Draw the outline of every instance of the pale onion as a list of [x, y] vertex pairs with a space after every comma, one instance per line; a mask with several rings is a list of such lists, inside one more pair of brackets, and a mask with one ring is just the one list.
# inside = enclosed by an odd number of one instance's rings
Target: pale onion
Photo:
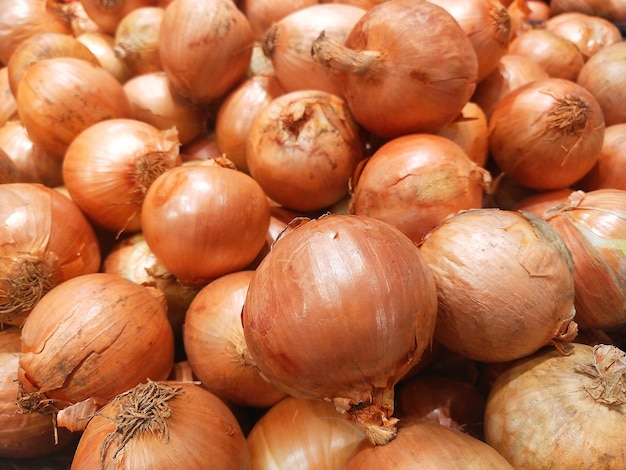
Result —
[[262, 189], [256, 181], [244, 173], [221, 165], [213, 160], [172, 168], [157, 178], [151, 186], [145, 197], [141, 215], [143, 233], [150, 248], [164, 267], [185, 285], [202, 286], [219, 276], [245, 268], [256, 256], [264, 245], [270, 218], [269, 202]]
[[134, 9], [123, 17], [115, 31], [114, 42], [114, 53], [127, 64], [132, 76], [137, 76], [143, 74], [162, 70], [158, 47], [160, 27], [165, 9], [157, 6], [147, 6]]
[[157, 382], [148, 381], [140, 384], [117, 396], [90, 419], [78, 443], [71, 466], [71, 470], [91, 470], [99, 468], [124, 470], [149, 469], [154, 470], [208, 468], [235, 470], [248, 470], [250, 466], [250, 457], [245, 437], [235, 416], [221, 400], [211, 393], [192, 383], [167, 381]]
[[605, 128], [603, 144], [602, 149], [596, 164], [577, 184], [580, 189], [587, 191], [602, 189], [612, 189], [626, 190], [626, 179], [623, 172], [626, 167], [626, 121], [625, 123], [610, 125]]
[[452, 122], [439, 130], [437, 134], [453, 141], [463, 149], [469, 158], [479, 166], [484, 167], [488, 158], [488, 123], [485, 113], [479, 105], [470, 101], [463, 107], [461, 115]]
[[130, 105], [120, 82], [103, 68], [75, 58], [52, 58], [35, 63], [28, 68], [18, 89], [17, 100], [19, 117], [34, 143], [55, 157], [62, 159], [68, 146], [77, 135], [92, 124], [108, 119], [129, 117], [131, 113]]
[[302, 222], [279, 239], [257, 268], [249, 286], [242, 313], [243, 329], [249, 356], [264, 377], [291, 395], [303, 398], [331, 400], [339, 411], [347, 413], [364, 431], [370, 441], [384, 445], [395, 437], [394, 386], [419, 360], [431, 341], [437, 313], [435, 284], [416, 245], [394, 226], [370, 217], [333, 214]]
[[597, 100], [602, 110], [606, 125], [626, 123], [626, 40], [602, 48], [585, 63], [578, 76], [577, 83], [587, 89]]
[[187, 310], [184, 325], [183, 341], [187, 359], [195, 375], [201, 381], [201, 385], [225, 401], [236, 405], [252, 407], [270, 407], [285, 397], [285, 393], [263, 378], [252, 364], [247, 363], [244, 352], [246, 348], [241, 319], [241, 313], [250, 282], [254, 274], [253, 270], [244, 270], [227, 274], [214, 280], [200, 290]]
[[471, 100], [481, 107], [487, 118], [489, 120], [498, 102], [509, 93], [519, 87], [527, 83], [540, 79], [548, 78], [548, 74], [541, 67], [538, 63], [528, 57], [511, 54], [505, 54], [501, 59], [496, 69], [478, 84]]
[[160, 380], [167, 378], [174, 362], [174, 343], [172, 330], [166, 315], [167, 306], [163, 294], [153, 288], [141, 286], [116, 274], [94, 273], [78, 276], [60, 284], [46, 294], [33, 309], [22, 328], [18, 380], [23, 393], [20, 400], [36, 407], [47, 402], [54, 409], [62, 409], [85, 400], [92, 400], [98, 408], [117, 395], [147, 379]]
[[177, 92], [194, 103], [208, 103], [223, 96], [245, 76], [250, 61], [254, 39], [249, 22], [232, 0], [217, 0], [197, 2], [196, 0], [175, 0], [165, 10], [159, 35], [159, 52], [162, 66]]
[[181, 164], [179, 153], [179, 142], [176, 130], [172, 129], [162, 131], [151, 125], [141, 121], [132, 119], [108, 119], [89, 126], [75, 137], [68, 147], [63, 162], [63, 177], [66, 187], [72, 198], [90, 220], [100, 227], [115, 232], [135, 232], [141, 229], [141, 209], [144, 197], [155, 179], [169, 169]]
[[76, 39], [87, 47], [91, 51], [98, 61], [101, 67], [108, 71], [112, 75], [121, 83], [125, 82], [130, 78], [131, 73], [127, 65], [115, 55], [114, 48], [115, 39], [112, 35], [104, 33], [92, 32], [86, 32], [77, 36]]
[[577, 77], [585, 62], [582, 55], [577, 47], [569, 40], [562, 37], [547, 29], [530, 29], [517, 36], [509, 45], [508, 53], [525, 56], [534, 61], [552, 78], [561, 78], [576, 81]]
[[373, 446], [364, 440], [357, 448], [343, 469], [348, 470], [356, 470], [390, 468], [394, 468], [406, 470], [438, 470], [443, 468], [454, 469], [488, 469], [513, 470], [512, 466], [497, 452], [491, 447], [482, 441], [465, 433], [425, 420], [402, 420], [399, 426], [397, 438], [387, 446]]
[[215, 131], [216, 143], [221, 150], [236, 166], [241, 171], [248, 172], [246, 153], [247, 138], [254, 119], [260, 110], [266, 106], [275, 98], [283, 94], [285, 90], [274, 75], [252, 75], [226, 96], [220, 107], [216, 118]]
[[295, 468], [311, 470], [341, 470], [356, 447], [365, 437], [361, 429], [336, 410], [332, 404], [321, 400], [313, 400], [291, 397], [287, 397], [273, 406], [255, 423], [247, 437], [251, 460], [251, 470], [280, 470], [288, 468]]
[[0, 63], [6, 65], [16, 47], [27, 38], [38, 33], [47, 32], [53, 32], [71, 35], [71, 27], [67, 22], [50, 13], [46, 9], [46, 2], [42, 0], [1, 0], [0, 5]]
[[595, 165], [602, 148], [605, 127], [603, 113], [597, 100], [588, 90], [572, 81], [557, 78], [534, 81], [512, 91], [498, 103], [489, 121], [489, 142], [490, 154], [499, 169], [520, 185], [535, 189], [557, 189], [573, 184], [585, 175]]
[[50, 187], [55, 187], [62, 184], [62, 162], [52, 156], [33, 143], [24, 127], [19, 120], [12, 120], [0, 127], [0, 149], [4, 151], [14, 163], [18, 171], [18, 181], [29, 183], [40, 183]]
[[364, 164], [352, 181], [352, 196], [349, 208], [351, 214], [373, 217], [395, 226], [415, 242], [420, 242], [423, 236], [450, 215], [462, 210], [482, 207], [483, 190], [489, 186], [491, 177], [488, 171], [476, 165], [458, 145], [445, 137], [429, 134], [411, 134], [392, 139], [379, 148]]
[[337, 202], [349, 192], [349, 180], [365, 153], [365, 146], [360, 126], [355, 122], [346, 102], [338, 96], [321, 90], [300, 90], [282, 94], [258, 111], [251, 125], [246, 142], [246, 159], [249, 172], [271, 199], [284, 206], [299, 211], [311, 211], [320, 210]]
[[477, 59], [471, 41], [450, 13], [429, 1], [391, 0], [379, 4], [368, 10], [357, 23], [344, 43], [337, 43], [321, 35], [312, 44], [312, 53], [317, 60], [331, 68], [342, 72], [342, 92], [356, 120], [370, 132], [388, 138], [415, 132], [435, 132], [457, 117], [475, 89], [477, 74]]
[[54, 287], [74, 277], [95, 272], [99, 269], [101, 258], [98, 242], [91, 226], [74, 202], [52, 189], [33, 183], [14, 183], [0, 185], [0, 222], [0, 239], [4, 241], [0, 246], [0, 322], [20, 326], [43, 296]]
[[605, 345], [592, 346], [574, 343], [569, 355], [562, 355], [554, 351], [544, 350], [531, 357], [520, 360], [502, 373], [495, 382], [488, 397], [485, 414], [485, 441], [500, 453], [517, 469], [558, 468], [564, 470], [586, 468], [621, 469], [626, 467], [626, 460], [623, 450], [623, 441], [626, 430], [626, 389], [624, 384], [626, 365], [625, 353], [616, 347]]
[[544, 217], [557, 231], [570, 251], [574, 261], [574, 269], [576, 321], [582, 327], [607, 329], [626, 323], [626, 254], [624, 247], [626, 236], [626, 190], [602, 189], [585, 193], [581, 191], [574, 192], [563, 202], [545, 213]]
[[182, 146], [200, 135], [206, 128], [207, 109], [203, 106], [195, 105], [186, 101], [174, 91], [166, 74], [162, 71], [158, 71], [135, 76], [124, 83], [124, 88], [132, 109], [132, 116], [136, 119], [150, 124], [159, 129], [164, 130], [175, 127], [178, 132], [178, 138]]
[[556, 230], [544, 220], [531, 214], [490, 208], [460, 212], [444, 221], [428, 234], [420, 246], [421, 253], [434, 275], [439, 301], [435, 339], [449, 349], [469, 359], [486, 362], [502, 362], [517, 359], [533, 353], [543, 346], [553, 344], [560, 349], [575, 337], [577, 329], [574, 319], [574, 270], [572, 257]]
[[275, 76], [287, 92], [308, 89], [320, 90], [342, 96], [342, 78], [339, 71], [325, 66], [311, 57], [311, 44], [323, 31], [325, 37], [338, 43], [343, 44], [352, 29], [365, 13], [364, 9], [340, 3], [322, 3], [299, 9], [285, 16], [270, 26], [263, 39], [263, 51], [271, 60]]
[[104, 33], [115, 34], [117, 27], [126, 15], [137, 8], [149, 6], [157, 6], [158, 0], [80, 0], [87, 15]]
[[262, 41], [268, 29], [276, 22], [291, 13], [306, 7], [318, 4], [318, 0], [284, 0], [277, 2], [274, 0], [240, 0], [239, 6], [248, 19], [250, 23], [254, 36], [257, 41]]
[[472, 43], [478, 62], [477, 81], [480, 81], [495, 69], [500, 59], [507, 51], [511, 35], [511, 20], [507, 9], [497, 0], [431, 0], [431, 2], [444, 8], [455, 18]]
[[14, 95], [11, 89], [9, 79], [8, 67], [4, 66], [0, 66], [0, 127], [4, 125], [7, 122], [17, 117], [17, 103]]

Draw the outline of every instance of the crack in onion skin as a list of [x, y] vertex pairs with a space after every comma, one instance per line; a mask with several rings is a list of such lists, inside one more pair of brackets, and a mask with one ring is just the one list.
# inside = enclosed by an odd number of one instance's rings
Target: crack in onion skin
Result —
[[279, 239], [258, 267], [251, 281], [242, 313], [247, 352], [262, 374], [277, 386], [293, 396], [332, 400], [338, 409], [347, 413], [361, 425], [371, 441], [384, 444], [394, 437], [396, 420], [393, 416], [393, 387], [417, 362], [431, 342], [436, 318], [436, 293], [432, 275], [426, 267], [415, 244], [395, 227], [373, 218], [349, 215], [329, 215], [302, 223]]

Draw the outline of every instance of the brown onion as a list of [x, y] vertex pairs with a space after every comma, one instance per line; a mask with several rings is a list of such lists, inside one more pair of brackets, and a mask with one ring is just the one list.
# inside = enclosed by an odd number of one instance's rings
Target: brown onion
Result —
[[91, 32], [86, 32], [77, 36], [76, 39], [87, 47], [97, 59], [100, 66], [106, 70], [112, 75], [121, 83], [125, 82], [130, 78], [131, 73], [127, 65], [115, 55], [114, 46], [115, 40], [113, 36], [105, 33]]
[[95, 272], [99, 269], [101, 257], [99, 245], [92, 228], [76, 204], [55, 190], [33, 183], [0, 184], [0, 222], [0, 239], [4, 241], [0, 246], [0, 322], [20, 326], [43, 296], [54, 287], [74, 277]]
[[353, 214], [369, 216], [394, 225], [415, 242], [419, 242], [425, 234], [450, 215], [462, 210], [482, 207], [483, 189], [489, 186], [491, 179], [488, 171], [476, 165], [458, 145], [445, 137], [428, 134], [410, 134], [390, 140], [377, 150], [365, 163], [352, 182], [353, 187], [349, 210]]
[[480, 106], [473, 102], [469, 101], [463, 108], [460, 116], [437, 132], [438, 135], [445, 137], [453, 141], [463, 149], [469, 158], [479, 166], [484, 167], [488, 158], [488, 124], [486, 115]]
[[19, 172], [15, 164], [11, 159], [6, 153], [5, 151], [0, 148], [0, 184], [10, 183], [14, 183], [19, 182]]
[[8, 68], [5, 66], [0, 68], [0, 127], [10, 120], [17, 117], [17, 103], [10, 86]]
[[577, 185], [581, 189], [585, 191], [590, 191], [600, 189], [613, 189], [626, 190], [626, 179], [623, 172], [626, 167], [626, 121], [625, 123], [610, 125], [605, 128], [603, 144], [602, 149], [596, 164], [583, 178]]
[[563, 203], [572, 194], [573, 190], [568, 188], [558, 189], [535, 192], [519, 200], [513, 207], [514, 210], [522, 210], [533, 214], [540, 217], [544, 217], [545, 213], [550, 209], [559, 204]]
[[561, 204], [555, 206], [544, 214], [544, 218], [556, 229], [571, 252], [574, 262], [576, 322], [583, 327], [600, 328], [611, 328], [626, 323], [626, 253], [623, 249], [626, 237], [626, 190], [604, 189], [585, 193], [581, 191], [574, 192]]
[[117, 28], [119, 24], [126, 15], [137, 8], [149, 6], [155, 6], [158, 0], [80, 0], [87, 15], [104, 33], [115, 34]]
[[283, 0], [279, 3], [274, 0], [241, 0], [239, 3], [241, 9], [248, 19], [250, 23], [254, 36], [257, 41], [262, 41], [268, 29], [276, 22], [291, 13], [306, 7], [318, 4], [318, 0]]
[[569, 355], [562, 355], [554, 351], [546, 350], [519, 361], [504, 371], [495, 382], [488, 397], [485, 414], [485, 441], [501, 454], [517, 469], [531, 469], [557, 467], [561, 469], [595, 468], [620, 469], [626, 466], [622, 443], [626, 431], [624, 373], [626, 369], [626, 359], [623, 351], [613, 346], [601, 345], [595, 347], [574, 343]]
[[287, 468], [341, 470], [355, 448], [366, 437], [360, 428], [337, 411], [332, 404], [321, 400], [310, 400], [301, 398], [287, 397], [273, 406], [255, 423], [247, 437], [251, 458], [251, 470], [265, 470]]
[[602, 147], [605, 126], [603, 114], [598, 102], [592, 94], [580, 85], [565, 79], [549, 78], [531, 82], [511, 92], [498, 103], [489, 121], [489, 140], [490, 154], [499, 168], [513, 180], [523, 186], [535, 189], [558, 189], [574, 183], [584, 176], [596, 163]]
[[601, 108], [607, 125], [626, 123], [626, 40], [602, 48], [589, 59], [582, 68], [576, 82], [587, 89], [597, 100]]
[[84, 33], [102, 33], [106, 34], [87, 14], [84, 8], [82, 1], [70, 0], [45, 0], [47, 10], [69, 24], [73, 35], [78, 36]]
[[22, 399], [36, 406], [48, 400], [53, 408], [58, 409], [87, 400], [93, 400], [98, 408], [117, 395], [147, 379], [162, 380], [168, 376], [174, 360], [174, 344], [172, 330], [166, 316], [166, 303], [163, 295], [155, 289], [142, 286], [116, 275], [101, 273], [94, 273], [79, 276], [59, 284], [42, 298], [28, 317], [22, 329], [18, 379], [24, 393]]
[[300, 224], [279, 239], [257, 268], [250, 284], [242, 313], [243, 328], [249, 356], [266, 378], [291, 395], [304, 398], [332, 400], [338, 410], [345, 412], [361, 426], [372, 443], [385, 444], [395, 437], [394, 386], [419, 360], [431, 341], [436, 315], [436, 296], [434, 283], [415, 244], [392, 225], [369, 217], [346, 215], [327, 215]]
[[141, 229], [141, 209], [144, 197], [154, 180], [169, 169], [180, 165], [178, 136], [175, 129], [162, 131], [144, 122], [131, 119], [109, 119], [89, 126], [75, 137], [67, 149], [63, 162], [63, 176], [66, 187], [74, 201], [96, 225], [114, 232], [135, 232]]
[[223, 156], [224, 154], [217, 143], [215, 132], [205, 132], [186, 144], [183, 145], [181, 149], [181, 157], [184, 162], [188, 162], [208, 160], [216, 159]]
[[231, 0], [217, 0], [197, 2], [196, 0], [177, 0], [169, 5], [165, 10], [159, 35], [159, 51], [162, 66], [177, 92], [194, 103], [207, 103], [223, 96], [245, 76], [251, 57], [253, 41], [253, 34], [248, 20]]
[[159, 470], [178, 468], [210, 468], [236, 470], [246, 470], [250, 468], [250, 457], [245, 437], [235, 416], [227, 406], [216, 396], [192, 383], [166, 381], [160, 382], [141, 383], [117, 396], [90, 419], [80, 439], [71, 466], [71, 470], [92, 470], [98, 468], [134, 470], [139, 468]]
[[463, 211], [447, 219], [426, 235], [420, 247], [421, 253], [434, 274], [439, 302], [435, 339], [449, 349], [469, 359], [487, 362], [502, 362], [524, 357], [551, 343], [560, 348], [575, 337], [577, 329], [574, 320], [574, 270], [572, 257], [556, 230], [545, 221], [531, 214], [488, 208]]
[[562, 13], [574, 12], [578, 12], [593, 16], [604, 17], [608, 16], [609, 8], [609, 0], [550, 0], [550, 16], [555, 16]]
[[381, 3], [367, 11], [353, 28], [345, 43], [337, 43], [321, 35], [314, 41], [311, 51], [316, 59], [331, 68], [342, 72], [342, 92], [357, 122], [374, 134], [388, 138], [415, 132], [435, 132], [457, 117], [475, 89], [477, 74], [477, 60], [471, 41], [449, 12], [428, 1], [392, 0]]
[[540, 23], [547, 20], [550, 15], [550, 6], [547, 1], [543, 0], [526, 0], [526, 3], [529, 10], [528, 15], [528, 22], [538, 22]]
[[214, 280], [200, 290], [188, 308], [185, 319], [183, 340], [186, 356], [195, 375], [199, 378], [202, 386], [229, 403], [251, 407], [270, 407], [285, 397], [285, 393], [263, 378], [252, 364], [247, 363], [244, 352], [246, 348], [241, 319], [241, 313], [250, 282], [254, 274], [251, 269], [227, 274]]
[[68, 146], [77, 135], [91, 125], [103, 120], [129, 117], [131, 113], [130, 106], [121, 83], [105, 70], [80, 59], [70, 58], [51, 58], [36, 63], [30, 66], [23, 78], [17, 94], [17, 100], [19, 116], [34, 143], [57, 158], [62, 159]]

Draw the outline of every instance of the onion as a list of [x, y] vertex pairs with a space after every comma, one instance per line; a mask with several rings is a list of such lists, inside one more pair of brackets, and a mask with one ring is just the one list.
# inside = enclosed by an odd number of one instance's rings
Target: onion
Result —
[[200, 290], [188, 309], [184, 325], [184, 345], [187, 358], [195, 375], [200, 379], [201, 385], [227, 402], [242, 406], [263, 407], [270, 407], [284, 397], [285, 393], [261, 377], [256, 369], [246, 361], [244, 353], [246, 349], [241, 320], [241, 313], [248, 287], [255, 271], [246, 270], [230, 273], [216, 279]]
[[178, 138], [181, 144], [185, 144], [197, 137], [206, 129], [207, 107], [194, 105], [186, 101], [174, 91], [166, 74], [162, 71], [141, 74], [130, 79], [123, 86], [132, 108], [132, 114], [135, 119], [145, 122], [161, 130], [166, 130], [175, 127], [178, 132]]
[[122, 20], [127, 14], [140, 7], [153, 6], [157, 5], [157, 0], [80, 0], [87, 15], [96, 25], [100, 27], [103, 32], [111, 34], [115, 34], [117, 28]]
[[271, 199], [282, 205], [297, 211], [313, 211], [322, 209], [335, 203], [348, 193], [349, 187], [348, 182], [358, 163], [364, 156], [364, 142], [360, 127], [354, 120], [345, 101], [341, 98], [328, 92], [313, 90], [301, 90], [279, 95], [256, 114], [250, 128], [247, 139], [246, 159], [249, 172]]
[[309, 89], [320, 90], [342, 96], [342, 78], [339, 71], [326, 67], [311, 57], [311, 44], [323, 30], [326, 38], [342, 44], [354, 26], [367, 10], [361, 8], [340, 3], [322, 3], [301, 8], [285, 16], [271, 25], [265, 34], [263, 42], [263, 51], [271, 60], [275, 76], [287, 92]]
[[589, 91], [572, 81], [555, 78], [550, 78], [529, 83], [511, 92], [498, 103], [489, 121], [489, 140], [490, 154], [499, 168], [518, 184], [535, 189], [558, 189], [574, 183], [585, 175], [595, 165], [602, 147], [605, 125], [602, 111], [598, 102]]
[[295, 397], [332, 400], [338, 410], [345, 412], [361, 426], [370, 440], [378, 444], [385, 444], [395, 437], [394, 386], [419, 360], [431, 341], [436, 317], [436, 299], [435, 286], [415, 244], [392, 225], [369, 217], [346, 215], [328, 215], [300, 224], [279, 239], [257, 268], [249, 286], [242, 313], [247, 352], [262, 374], [278, 387]]
[[572, 257], [556, 230], [544, 220], [527, 213], [488, 208], [460, 212], [444, 221], [428, 234], [420, 246], [421, 253], [434, 274], [439, 302], [435, 339], [449, 349], [469, 359], [486, 362], [501, 362], [513, 360], [533, 353], [543, 346], [551, 343], [560, 349], [576, 335], [577, 326], [574, 320], [574, 271]]
[[555, 228], [572, 254], [574, 267], [576, 322], [583, 327], [600, 328], [612, 328], [626, 323], [626, 253], [623, 248], [626, 237], [626, 190], [604, 189], [585, 193], [580, 191], [574, 192], [561, 204], [555, 206], [544, 214], [544, 218]]
[[40, 300], [50, 289], [76, 276], [96, 272], [100, 265], [100, 249], [93, 230], [75, 203], [56, 191], [38, 184], [24, 183], [0, 184], [0, 221], [0, 239], [4, 241], [0, 246], [0, 323], [21, 326], [25, 319]]
[[324, 401], [291, 397], [287, 397], [270, 408], [253, 426], [247, 438], [251, 459], [251, 470], [263, 470], [293, 468], [310, 469], [341, 470], [356, 447], [365, 437], [361, 429], [334, 408], [332, 404]]
[[291, 13], [306, 7], [318, 4], [318, 0], [284, 0], [280, 2], [273, 0], [240, 0], [239, 6], [249, 21], [255, 38], [258, 42], [262, 40], [270, 26], [284, 17]]
[[45, 151], [62, 160], [68, 146], [77, 135], [91, 125], [103, 120], [129, 117], [131, 112], [129, 103], [121, 84], [103, 68], [91, 64], [83, 60], [72, 58], [52, 58], [35, 63], [28, 68], [18, 89], [17, 100], [19, 116], [33, 141]]
[[95, 224], [110, 231], [122, 232], [123, 231], [134, 232], [141, 229], [141, 209], [144, 197], [154, 180], [169, 169], [180, 164], [178, 136], [175, 129], [163, 131], [141, 121], [129, 119], [109, 119], [90, 126], [75, 137], [68, 148], [63, 161], [63, 176], [66, 187], [74, 201]]
[[623, 23], [626, 22], [626, 4], [621, 0], [608, 0], [609, 6], [609, 11], [608, 16], [610, 20], [616, 23], [622, 23], [621, 30], [623, 34]]
[[526, 211], [540, 217], [544, 217], [545, 213], [550, 209], [564, 202], [572, 194], [573, 190], [569, 188], [541, 191], [533, 193], [521, 199], [514, 205], [513, 209]]
[[576, 81], [578, 75], [584, 64], [584, 60], [582, 55], [574, 43], [567, 39], [549, 30], [543, 29], [531, 29], [519, 35], [511, 42], [508, 49], [508, 53], [522, 55], [533, 60], [546, 72], [549, 77], [567, 79], [572, 81]]
[[159, 52], [162, 66], [177, 92], [192, 102], [207, 103], [223, 96], [245, 76], [251, 57], [253, 41], [253, 34], [248, 20], [236, 6], [232, 0], [217, 0], [197, 2], [196, 0], [176, 0], [168, 5], [164, 12], [159, 35]]
[[472, 43], [478, 62], [478, 68], [477, 81], [480, 81], [495, 69], [500, 59], [507, 51], [511, 34], [511, 20], [507, 9], [497, 0], [431, 0], [431, 2], [444, 8], [455, 18]]
[[528, 17], [528, 21], [538, 23], [540, 24], [548, 19], [550, 15], [550, 6], [547, 1], [543, 0], [526, 0], [526, 3], [529, 10]]
[[18, 172], [18, 182], [35, 183], [40, 183], [49, 187], [55, 187], [62, 184], [62, 162], [52, 156], [33, 143], [24, 127], [19, 120], [8, 121], [4, 126], [0, 127], [0, 149], [5, 152], [14, 164]]
[[133, 470], [143, 468], [159, 470], [178, 468], [205, 468], [209, 466], [216, 469], [243, 470], [250, 468], [250, 456], [242, 430], [234, 415], [222, 401], [209, 392], [194, 384], [168, 381], [160, 382], [148, 381], [120, 394], [91, 418], [79, 442], [71, 466], [72, 470], [91, 470], [97, 468]]
[[563, 469], [596, 468], [618, 469], [626, 466], [622, 443], [626, 427], [624, 412], [624, 372], [626, 364], [624, 352], [613, 346], [605, 345], [592, 346], [574, 343], [570, 354], [564, 356], [553, 351], [541, 351], [536, 355], [519, 361], [500, 375], [493, 386], [487, 402], [485, 416], [485, 434], [487, 443], [497, 450], [517, 469], [528, 469], [557, 467]]
[[464, 209], [479, 208], [482, 204], [483, 189], [489, 185], [491, 178], [488, 171], [476, 165], [458, 145], [444, 137], [428, 134], [412, 134], [392, 139], [377, 150], [368, 160], [353, 181], [353, 191], [349, 209], [352, 214], [370, 216], [394, 225], [415, 242], [419, 242], [425, 234], [450, 215]]
[[622, 172], [626, 164], [626, 121], [625, 123], [610, 125], [605, 128], [603, 144], [602, 149], [596, 164], [583, 178], [578, 184], [581, 190], [590, 191], [600, 189], [613, 189], [626, 190], [626, 180]]
[[550, 16], [555, 16], [562, 13], [577, 12], [593, 16], [606, 17], [609, 11], [609, 0], [550, 0]]
[[435, 132], [457, 117], [475, 89], [477, 74], [477, 61], [471, 41], [453, 17], [444, 9], [428, 1], [392, 0], [383, 2], [367, 11], [352, 29], [344, 44], [337, 43], [321, 35], [312, 44], [312, 53], [317, 60], [331, 68], [342, 72], [342, 92], [355, 119], [370, 132], [388, 138], [415, 132]]
[[106, 34], [87, 14], [84, 8], [82, 1], [70, 0], [45, 0], [46, 8], [51, 14], [55, 15], [70, 25], [72, 33], [75, 37], [85, 33], [101, 33]]
[[114, 53], [127, 64], [132, 76], [158, 71], [162, 70], [158, 47], [160, 28], [164, 13], [164, 8], [153, 6], [145, 6], [134, 9], [124, 16], [116, 29], [114, 39]]
[[9, 83], [9, 78], [8, 67], [0, 67], [0, 127], [10, 120], [17, 117], [17, 104]]
[[120, 59], [115, 54], [114, 47], [115, 41], [114, 37], [108, 34], [95, 32], [86, 32], [77, 36], [76, 39], [87, 47], [98, 60], [99, 65], [116, 78], [119, 82], [124, 83], [130, 78], [131, 73], [126, 63]]
[[474, 468], [513, 469], [502, 456], [487, 444], [465, 433], [425, 420], [416, 420], [407, 422], [403, 420], [399, 426], [397, 438], [387, 446], [373, 446], [365, 441], [360, 444], [343, 468], [347, 470], [354, 470], [384, 468], [399, 468], [409, 470], [436, 470], [444, 468], [454, 468], [463, 469]]
[[587, 89], [597, 100], [601, 108], [607, 125], [626, 123], [626, 40], [618, 43], [606, 46], [593, 55], [583, 66], [577, 79], [577, 83]]
[[205, 163], [172, 168], [156, 179], [145, 196], [141, 217], [143, 232], [149, 247], [163, 266], [185, 285], [202, 286], [219, 276], [245, 268], [256, 256], [265, 242], [270, 217], [269, 204], [266, 196], [257, 182], [244, 173], [215, 164], [213, 160]]
[[7, 154], [4, 150], [0, 149], [0, 184], [10, 183], [14, 183], [19, 182], [19, 172], [15, 164]]
[[195, 162], [199, 161], [217, 159], [223, 156], [224, 154], [218, 146], [215, 132], [206, 132], [181, 147], [181, 157], [184, 162]]
[[486, 115], [480, 106], [473, 102], [469, 101], [462, 109], [462, 114], [449, 124], [440, 129], [437, 134], [453, 141], [463, 149], [469, 158], [479, 166], [484, 167], [488, 158], [488, 124]]
[[19, 383], [24, 393], [23, 400], [35, 405], [45, 402], [57, 410], [90, 399], [100, 408], [115, 396], [147, 379], [162, 380], [168, 376], [174, 360], [174, 344], [172, 330], [167, 320], [165, 299], [160, 292], [140, 285], [116, 275], [101, 273], [94, 273], [79, 276], [64, 282], [47, 293], [34, 308], [22, 328], [21, 347], [18, 376]]
[[507, 6], [507, 10], [509, 14], [511, 22], [511, 40], [528, 30], [531, 29], [530, 18], [532, 11], [528, 4], [528, 0], [512, 0]]

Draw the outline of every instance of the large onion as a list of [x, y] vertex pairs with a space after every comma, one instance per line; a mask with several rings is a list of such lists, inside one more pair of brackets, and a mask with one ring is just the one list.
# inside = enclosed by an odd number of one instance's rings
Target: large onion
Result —
[[436, 296], [434, 283], [415, 244], [392, 225], [369, 217], [345, 215], [329, 215], [301, 224], [278, 240], [257, 268], [249, 287], [242, 315], [248, 354], [266, 378], [293, 396], [332, 400], [338, 409], [349, 414], [365, 431], [371, 441], [384, 444], [394, 437], [393, 399], [394, 385], [416, 364], [431, 341], [436, 315]]

